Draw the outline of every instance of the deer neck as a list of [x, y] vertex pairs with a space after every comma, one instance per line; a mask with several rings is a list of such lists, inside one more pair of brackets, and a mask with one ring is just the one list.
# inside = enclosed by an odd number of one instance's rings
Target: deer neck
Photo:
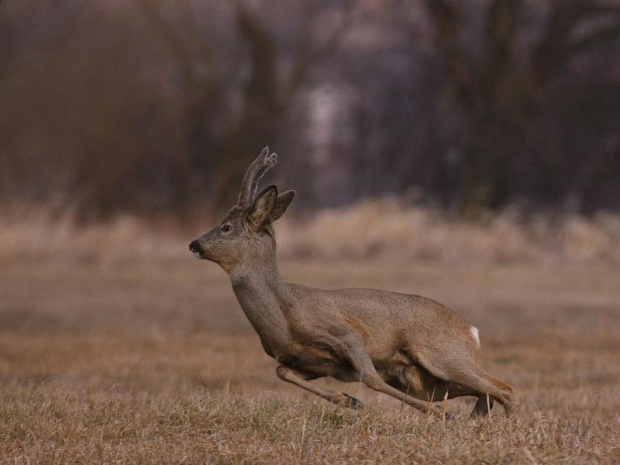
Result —
[[236, 267], [229, 274], [234, 292], [246, 316], [260, 337], [264, 347], [269, 355], [277, 356], [278, 348], [287, 343], [289, 336], [287, 320], [287, 316], [293, 308], [293, 297], [288, 285], [284, 281], [279, 274], [276, 263], [274, 258]]

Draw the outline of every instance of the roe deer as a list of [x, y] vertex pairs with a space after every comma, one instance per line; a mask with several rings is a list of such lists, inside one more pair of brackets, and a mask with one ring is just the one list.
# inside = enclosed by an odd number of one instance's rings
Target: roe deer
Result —
[[485, 373], [476, 362], [475, 353], [480, 344], [477, 329], [452, 311], [429, 298], [373, 289], [350, 289], [324, 290], [284, 282], [278, 271], [276, 261], [276, 243], [272, 224], [282, 216], [294, 197], [294, 190], [278, 194], [277, 186], [271, 185], [256, 196], [259, 179], [277, 162], [277, 156], [266, 147], [248, 169], [243, 180], [237, 203], [222, 223], [192, 242], [189, 247], [196, 257], [216, 262], [228, 273], [235, 294], [244, 312], [259, 336], [266, 353], [278, 361], [277, 376], [336, 404], [359, 409], [362, 403], [350, 395], [313, 385], [309, 380], [329, 376], [345, 382], [360, 381], [373, 390], [392, 396], [420, 410], [443, 415], [443, 411], [434, 401], [461, 396], [474, 396], [478, 398], [471, 415], [487, 415], [494, 400], [499, 401], [508, 415], [516, 404], [515, 392], [511, 386]]

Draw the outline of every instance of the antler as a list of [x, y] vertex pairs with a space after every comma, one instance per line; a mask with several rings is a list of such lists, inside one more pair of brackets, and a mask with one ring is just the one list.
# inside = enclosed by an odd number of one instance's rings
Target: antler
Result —
[[245, 174], [240, 192], [238, 198], [237, 206], [244, 208], [249, 208], [253, 201], [256, 195], [259, 181], [265, 173], [275, 165], [277, 161], [277, 153], [270, 153], [269, 148], [265, 147], [260, 154], [250, 165]]

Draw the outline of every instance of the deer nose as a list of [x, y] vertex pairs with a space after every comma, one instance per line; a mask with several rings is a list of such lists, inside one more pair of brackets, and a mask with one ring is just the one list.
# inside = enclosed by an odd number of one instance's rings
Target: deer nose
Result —
[[189, 250], [193, 252], [199, 252], [200, 250], [200, 246], [199, 241], [195, 240], [189, 244]]

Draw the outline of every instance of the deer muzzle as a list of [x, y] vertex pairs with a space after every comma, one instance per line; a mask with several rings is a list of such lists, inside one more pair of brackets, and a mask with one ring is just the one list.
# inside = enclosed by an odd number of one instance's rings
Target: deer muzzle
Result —
[[193, 240], [189, 245], [189, 250], [193, 253], [196, 258], [202, 258], [202, 248], [200, 242], [197, 240]]

